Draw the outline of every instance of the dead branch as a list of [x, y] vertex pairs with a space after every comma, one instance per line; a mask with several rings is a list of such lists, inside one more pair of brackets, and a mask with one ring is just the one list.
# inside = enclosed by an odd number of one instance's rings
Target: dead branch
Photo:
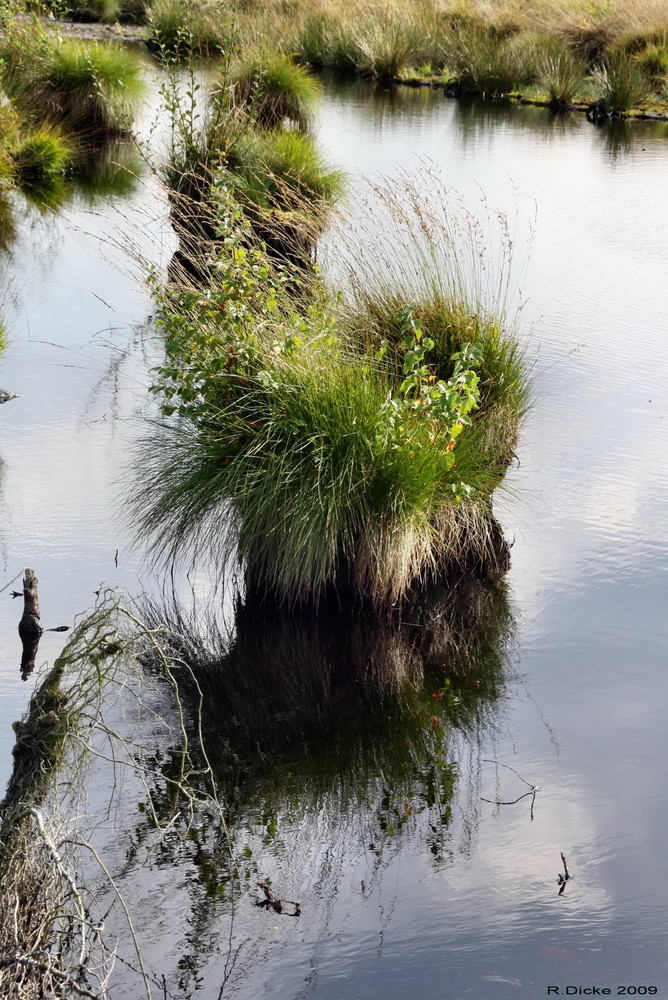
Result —
[[[146, 802], [158, 833], [146, 847], [147, 861], [166, 832], [178, 827], [184, 837], [202, 809], [215, 815], [217, 828], [224, 831], [231, 856], [231, 843], [211, 766], [203, 747], [200, 706], [193, 735], [192, 718], [180, 701], [171, 666], [188, 669], [169, 655], [163, 629], [146, 627], [110, 592], [102, 596], [96, 610], [78, 623], [71, 638], [55, 664], [36, 688], [24, 719], [15, 726], [14, 768], [0, 811], [0, 996], [5, 1000], [39, 1000], [44, 997], [81, 996], [93, 1000], [109, 1000], [109, 985], [116, 960], [122, 961], [138, 975], [136, 995], [151, 1000], [156, 986], [161, 996], [168, 997], [167, 984], [144, 965], [139, 932], [116, 877], [79, 824], [87, 814], [85, 803], [86, 763], [93, 759], [108, 760], [115, 767], [130, 768], [146, 790]], [[182, 746], [177, 774], [163, 775], [149, 746], [110, 727], [104, 716], [111, 698], [130, 698], [172, 734], [175, 720], [166, 721], [143, 695], [148, 677], [138, 663], [148, 644], [165, 661], [162, 675], [173, 686]], [[103, 939], [106, 917], [114, 905], [121, 908], [137, 961], [131, 964]], [[36, 575], [26, 570], [22, 634], [41, 629]], [[160, 776], [174, 791], [174, 812], [162, 816], [156, 812], [151, 785]], [[104, 876], [103, 891], [90, 885], [90, 857]], [[295, 917], [302, 911], [299, 903], [273, 900], [294, 907]]]

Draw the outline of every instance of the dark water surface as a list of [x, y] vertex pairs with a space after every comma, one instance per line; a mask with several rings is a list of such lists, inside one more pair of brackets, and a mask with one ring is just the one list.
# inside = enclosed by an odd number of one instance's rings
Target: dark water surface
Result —
[[[668, 745], [667, 525], [668, 419], [668, 132], [662, 124], [598, 130], [577, 117], [553, 118], [539, 109], [458, 103], [428, 91], [375, 92], [362, 85], [330, 90], [320, 115], [319, 138], [331, 159], [351, 173], [350, 215], [362, 175], [416, 168], [427, 159], [474, 211], [485, 202], [518, 218], [517, 246], [535, 225], [521, 317], [534, 361], [535, 401], [499, 513], [514, 547], [506, 597], [459, 627], [457, 652], [441, 637], [446, 667], [470, 658], [466, 682], [442, 687], [443, 658], [428, 657], [423, 695], [384, 714], [353, 699], [345, 677], [320, 686], [322, 675], [336, 677], [336, 657], [371, 664], [389, 658], [410, 677], [417, 657], [411, 641], [346, 625], [335, 642], [307, 628], [279, 633], [251, 622], [240, 628], [229, 662], [251, 665], [258, 695], [254, 756], [245, 756], [229, 722], [210, 743], [223, 794], [231, 796], [228, 819], [242, 883], [232, 914], [224, 848], [206, 842], [166, 847], [128, 893], [151, 967], [164, 973], [174, 996], [234, 996], [247, 1000], [399, 1000], [413, 994], [436, 1000], [539, 1000], [549, 987], [654, 987], [668, 997], [667, 903]], [[28, 564], [42, 581], [42, 617], [57, 626], [88, 605], [102, 579], [135, 588], [142, 559], [125, 555], [128, 538], [111, 515], [128, 444], [138, 429], [129, 416], [142, 404], [147, 362], [132, 328], [145, 323], [151, 307], [121, 250], [131, 232], [157, 261], [169, 241], [158, 221], [164, 210], [152, 181], [141, 181], [132, 195], [93, 206], [74, 203], [57, 219], [28, 214], [18, 241], [2, 262], [10, 347], [0, 362], [0, 385], [22, 395], [0, 409], [3, 512], [0, 533], [4, 584]], [[11, 726], [29, 694], [18, 678], [17, 605], [0, 594], [1, 764], [8, 774]], [[290, 668], [300, 675], [305, 718], [262, 713]], [[129, 781], [123, 840], [114, 824], [101, 825], [98, 836], [118, 858], [143, 836]], [[304, 914], [294, 919], [252, 906], [255, 878], [269, 878], [282, 897], [301, 901]], [[115, 355], [101, 341], [133, 348], [116, 381], [98, 386]], [[120, 970], [117, 997], [139, 996], [130, 971]], [[560, 851], [573, 877], [559, 896]], [[52, 658], [62, 636], [44, 642], [43, 659]]]

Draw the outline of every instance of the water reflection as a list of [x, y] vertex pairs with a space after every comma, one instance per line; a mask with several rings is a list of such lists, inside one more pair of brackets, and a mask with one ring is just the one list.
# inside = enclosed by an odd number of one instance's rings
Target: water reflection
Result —
[[[144, 172], [145, 164], [135, 144], [127, 140], [120, 139], [93, 146], [88, 146], [78, 151], [70, 171], [66, 174], [57, 173], [22, 179], [18, 185], [18, 189], [29, 207], [43, 213], [56, 210], [72, 203], [90, 207], [103, 198], [122, 198], [131, 195], [136, 187], [138, 180]], [[7, 250], [17, 234], [17, 210], [16, 199], [4, 194], [0, 200], [0, 249]]]
[[[161, 882], [177, 895], [191, 916], [176, 926], [169, 941], [151, 942], [149, 953], [182, 954], [167, 986], [186, 995], [197, 985], [211, 991], [221, 973], [220, 940], [229, 936], [230, 950], [224, 960], [242, 950], [234, 975], [241, 980], [268, 958], [275, 948], [275, 911], [248, 906], [265, 898], [256, 883], [269, 880], [277, 897], [299, 901], [304, 914], [297, 920], [292, 907], [285, 907], [289, 935], [325, 931], [340, 885], [361, 863], [364, 871], [357, 884], [363, 899], [380, 890], [387, 866], [403, 852], [417, 852], [430, 858], [435, 870], [451, 867], [458, 849], [451, 830], [454, 792], [461, 785], [457, 808], [466, 810], [465, 837], [477, 827], [479, 742], [496, 724], [499, 700], [506, 687], [506, 650], [514, 628], [505, 590], [463, 580], [453, 592], [435, 591], [399, 621], [333, 611], [315, 617], [287, 615], [242, 605], [236, 611], [233, 635], [227, 636], [210, 620], [191, 618], [172, 606], [166, 614], [174, 631], [174, 655], [192, 666], [197, 684], [183, 680], [180, 689], [195, 718], [200, 689], [205, 752], [215, 772], [218, 799], [224, 803], [224, 828], [206, 811], [190, 825], [184, 842], [177, 830], [161, 839], [156, 857]], [[178, 777], [183, 767], [183, 746], [172, 745], [151, 756], [159, 766], [149, 801], [142, 802], [123, 866], [134, 865], [153, 835], [152, 808], [163, 823], [189, 811], [189, 802], [179, 800]], [[149, 611], [155, 625], [166, 616], [155, 607]]]
[[13, 240], [15, 233], [15, 223], [12, 208], [12, 204], [10, 196], [5, 192], [0, 192], [0, 250], [6, 250]]
[[90, 208], [105, 198], [122, 198], [130, 196], [135, 190], [139, 179], [145, 171], [145, 164], [135, 144], [126, 140], [117, 140], [80, 150], [68, 174], [57, 173], [22, 179], [14, 192], [0, 192], [0, 251], [10, 251], [19, 231], [25, 226], [33, 224], [35, 213], [41, 218], [70, 204]]
[[75, 197], [84, 202], [92, 203], [101, 198], [113, 197], [118, 198], [127, 197], [135, 191], [139, 179], [145, 172], [146, 164], [134, 142], [123, 140], [116, 140], [85, 150], [77, 160], [70, 188], [70, 196]]

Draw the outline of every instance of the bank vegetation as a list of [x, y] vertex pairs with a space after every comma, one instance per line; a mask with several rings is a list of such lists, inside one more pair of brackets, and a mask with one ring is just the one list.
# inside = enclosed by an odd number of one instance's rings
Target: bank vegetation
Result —
[[510, 0], [427, 0], [413, 3], [328, 0], [154, 0], [143, 3], [133, 0], [91, 0], [85, 11], [59, 6], [69, 16], [94, 19], [96, 7], [100, 21], [122, 20], [143, 24], [152, 51], [213, 59], [232, 54], [243, 57], [280, 52], [312, 68], [374, 79], [386, 85], [399, 82], [440, 86], [454, 94], [479, 94], [491, 98], [513, 97], [557, 108], [585, 108], [597, 104], [597, 121], [629, 114], [664, 117], [668, 114], [668, 14], [660, 0], [597, 2], [570, 0], [553, 3], [542, 0], [529, 6]]

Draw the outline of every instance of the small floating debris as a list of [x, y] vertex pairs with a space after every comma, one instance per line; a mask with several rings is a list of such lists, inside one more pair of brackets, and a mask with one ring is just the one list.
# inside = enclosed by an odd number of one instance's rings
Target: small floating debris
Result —
[[[264, 892], [265, 898], [256, 902], [257, 907], [271, 908], [278, 913], [283, 913], [288, 916], [299, 917], [302, 911], [300, 903], [290, 900], [284, 900], [277, 897], [273, 892], [270, 885], [265, 882], [258, 881], [256, 884]], [[285, 904], [294, 907], [294, 912], [290, 913], [285, 913], [284, 908]]]
[[559, 890], [558, 895], [562, 895], [564, 891], [567, 882], [571, 877], [569, 873], [565, 856], [563, 852], [560, 852], [564, 870], [564, 874], [559, 873], [557, 877], [557, 882], [560, 887]]

